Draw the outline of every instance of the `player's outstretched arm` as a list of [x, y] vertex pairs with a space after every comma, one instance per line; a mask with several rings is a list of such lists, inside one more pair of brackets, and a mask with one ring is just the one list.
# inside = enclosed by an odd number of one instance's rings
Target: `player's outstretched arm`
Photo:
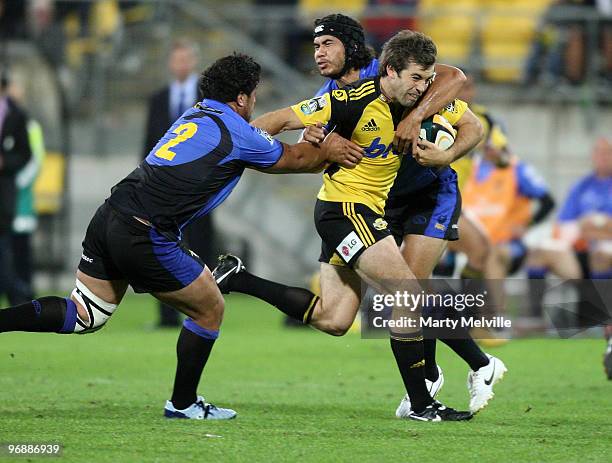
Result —
[[393, 143], [395, 152], [407, 154], [412, 146], [413, 153], [419, 136], [422, 121], [431, 116], [439, 111], [456, 97], [466, 81], [466, 77], [462, 71], [455, 67], [443, 64], [436, 64], [436, 77], [415, 107], [405, 113], [402, 121], [398, 124]]
[[305, 127], [302, 121], [297, 116], [290, 106], [264, 114], [251, 122], [252, 126], [262, 129], [272, 135], [276, 135], [284, 131], [291, 130], [301, 129]]
[[324, 168], [327, 164], [336, 163], [347, 168], [353, 168], [361, 161], [363, 154], [363, 149], [354, 143], [334, 133], [328, 135], [324, 142], [318, 145], [305, 142], [293, 145], [283, 144], [283, 153], [280, 158], [273, 166], [260, 170], [267, 173], [311, 172], [318, 172]]
[[420, 164], [427, 167], [441, 167], [449, 165], [473, 149], [480, 141], [484, 134], [484, 129], [480, 121], [471, 110], [467, 109], [461, 117], [453, 126], [457, 129], [457, 133], [454, 144], [446, 150], [441, 150], [434, 144], [426, 140], [418, 140], [417, 147], [413, 155], [416, 161]]

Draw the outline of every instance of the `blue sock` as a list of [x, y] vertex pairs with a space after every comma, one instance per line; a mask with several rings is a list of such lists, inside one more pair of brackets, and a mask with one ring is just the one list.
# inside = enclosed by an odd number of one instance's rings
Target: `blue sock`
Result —
[[219, 331], [206, 329], [197, 325], [192, 319], [188, 318], [183, 321], [183, 327], [180, 333], [176, 348], [177, 356], [177, 366], [173, 392], [171, 400], [175, 408], [180, 410], [188, 407], [196, 401], [197, 397], [197, 389], [202, 372], [206, 364], [214, 344], [219, 335]]
[[606, 279], [612, 279], [612, 269], [605, 271], [591, 271], [589, 275], [591, 279], [595, 280]]
[[527, 270], [527, 277], [530, 279], [544, 279], [548, 273], [548, 269], [545, 267], [528, 267]]

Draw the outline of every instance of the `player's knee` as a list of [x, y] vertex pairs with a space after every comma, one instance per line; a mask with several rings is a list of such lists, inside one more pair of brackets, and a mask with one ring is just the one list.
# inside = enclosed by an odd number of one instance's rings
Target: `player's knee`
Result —
[[220, 326], [224, 314], [225, 304], [223, 297], [219, 295], [212, 298], [197, 307], [196, 312], [191, 318], [204, 326]]
[[344, 336], [349, 330], [353, 322], [348, 322], [340, 320], [333, 320], [327, 324], [325, 331], [329, 334], [333, 336], [338, 336], [336, 337]]
[[78, 279], [76, 279], [76, 286], [71, 295], [71, 299], [75, 304], [75, 312], [72, 316], [74, 317], [75, 321], [73, 332], [80, 334], [86, 334], [94, 332], [102, 328], [117, 308], [117, 304], [108, 303], [97, 296]]
[[545, 251], [539, 248], [530, 248], [527, 258], [527, 265], [534, 267], [542, 267], [546, 266], [547, 262], [547, 256]]
[[213, 306], [211, 310], [211, 314], [217, 319], [221, 321], [223, 317], [225, 308], [225, 302], [222, 296], [219, 296], [212, 302]]

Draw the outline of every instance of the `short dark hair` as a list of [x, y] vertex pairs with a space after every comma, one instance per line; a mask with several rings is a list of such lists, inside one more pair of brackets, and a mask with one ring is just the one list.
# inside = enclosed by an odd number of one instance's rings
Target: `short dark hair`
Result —
[[260, 80], [261, 67], [254, 59], [246, 55], [237, 53], [219, 59], [201, 73], [199, 86], [200, 92], [202, 98], [211, 99], [223, 102], [228, 102], [235, 101], [240, 93], [250, 95], [257, 86]]
[[388, 40], [384, 45], [379, 61], [379, 73], [383, 76], [387, 76], [387, 66], [389, 66], [398, 73], [407, 68], [411, 62], [426, 68], [432, 66], [436, 61], [437, 49], [435, 44], [430, 37], [420, 32], [408, 30], [404, 30], [399, 32]]

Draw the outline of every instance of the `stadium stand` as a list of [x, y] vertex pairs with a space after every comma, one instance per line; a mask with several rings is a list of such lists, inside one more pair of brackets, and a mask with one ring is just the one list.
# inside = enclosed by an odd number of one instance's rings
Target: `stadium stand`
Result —
[[508, 7], [508, 2], [500, 0], [493, 0], [485, 3], [489, 5], [487, 13], [483, 19], [480, 37], [484, 76], [494, 82], [518, 82], [522, 76], [522, 70], [535, 34], [539, 18], [550, 2], [550, 0], [516, 0], [512, 2], [512, 6]]
[[460, 0], [452, 2], [445, 0], [422, 0], [419, 5], [419, 20], [416, 27], [432, 37], [439, 46], [440, 61], [460, 64], [470, 62], [479, 51], [484, 76], [491, 81], [500, 82], [518, 82], [522, 74], [523, 64], [528, 55], [540, 16], [551, 0], [518, 0], [510, 3], [502, 0]]
[[445, 0], [422, 0], [419, 5], [417, 28], [432, 37], [438, 46], [439, 58], [440, 62], [457, 63], [464, 63], [469, 60], [477, 27], [477, 19], [476, 15], [480, 7], [480, 2], [476, 0], [459, 0], [452, 2]]

